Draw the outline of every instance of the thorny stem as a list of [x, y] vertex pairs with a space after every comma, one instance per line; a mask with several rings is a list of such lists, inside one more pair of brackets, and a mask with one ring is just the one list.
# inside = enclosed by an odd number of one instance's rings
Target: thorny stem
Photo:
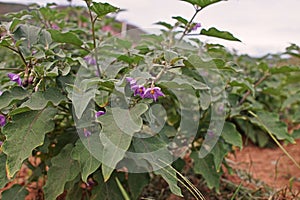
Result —
[[96, 42], [95, 29], [95, 23], [97, 19], [97, 16], [94, 20], [90, 7], [90, 6], [87, 0], [85, 0], [86, 4], [88, 8], [90, 18], [92, 27], [92, 35], [93, 41], [94, 55], [96, 62], [96, 66], [99, 77], [100, 79], [101, 77], [101, 73], [102, 75], [99, 64], [98, 63], [97, 46]]
[[195, 13], [194, 14], [190, 20], [186, 25], [185, 29], [182, 35], [179, 40], [180, 42], [182, 40], [185, 35], [187, 35], [188, 31], [190, 30], [190, 26], [192, 23], [194, 19], [197, 15], [202, 9], [203, 8], [195, 8]]
[[[254, 88], [255, 88], [259, 85], [267, 78], [270, 76], [267, 72], [264, 76], [263, 76], [255, 83]], [[249, 89], [244, 95], [240, 102], [239, 101], [239, 105], [241, 105], [251, 93], [251, 92]]]

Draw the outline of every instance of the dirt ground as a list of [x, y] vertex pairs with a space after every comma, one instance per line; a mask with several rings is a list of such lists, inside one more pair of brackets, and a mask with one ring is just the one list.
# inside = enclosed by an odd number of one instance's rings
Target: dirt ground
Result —
[[[252, 144], [247, 144], [242, 150], [238, 150], [234, 153], [227, 156], [227, 162], [234, 170], [237, 174], [230, 174], [226, 171], [222, 178], [223, 179], [239, 185], [241, 182], [244, 187], [254, 190], [268, 186], [275, 191], [279, 191], [288, 188], [298, 197], [298, 193], [300, 193], [300, 170], [278, 147], [270, 148], [260, 148]], [[38, 200], [43, 199], [41, 189], [44, 183], [42, 179], [27, 186], [29, 193], [25, 200]], [[0, 193], [14, 184], [19, 184], [24, 185], [30, 175], [28, 172], [27, 167], [23, 166], [16, 180], [8, 184], [6, 188], [0, 189]], [[299, 164], [300, 162], [300, 139], [298, 139], [295, 144], [283, 145], [284, 147]], [[162, 179], [158, 179], [159, 183], [153, 184], [158, 188], [154, 188], [150, 193], [155, 192], [159, 193], [167, 187], [167, 184]], [[159, 199], [180, 200], [184, 199], [169, 193], [163, 195], [165, 196]], [[193, 176], [194, 177], [188, 177], [200, 190], [203, 189], [197, 177]], [[188, 192], [185, 192], [185, 196], [189, 199], [193, 199]], [[274, 199], [295, 199], [293, 198], [276, 198]], [[225, 196], [222, 196], [214, 199], [221, 199]], [[206, 188], [204, 192], [209, 194]]]
[[[254, 179], [259, 180], [263, 182], [269, 186], [275, 189], [281, 189], [287, 186], [292, 188], [295, 192], [298, 191], [300, 192], [300, 169], [285, 155], [281, 149], [277, 147], [273, 148], [260, 148], [252, 144], [247, 145], [241, 150], [236, 151], [235, 155], [232, 154], [228, 156], [228, 160], [230, 164], [234, 169], [241, 170], [247, 175], [249, 175], [249, 179]], [[295, 144], [283, 145], [284, 147], [295, 160], [300, 164], [300, 139], [298, 139]], [[225, 175], [229, 180], [236, 181], [235, 176], [237, 175]]]

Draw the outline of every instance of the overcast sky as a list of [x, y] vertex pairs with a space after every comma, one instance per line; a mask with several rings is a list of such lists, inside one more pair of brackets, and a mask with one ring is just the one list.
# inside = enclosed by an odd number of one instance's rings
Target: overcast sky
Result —
[[[203, 28], [207, 29], [213, 26], [221, 30], [226, 30], [232, 33], [242, 41], [242, 43], [234, 42], [225, 42], [222, 40], [209, 40], [220, 43], [231, 49], [236, 49], [240, 53], [247, 53], [251, 55], [262, 55], [268, 53], [274, 53], [282, 51], [291, 43], [295, 43], [300, 45], [300, 0], [230, 0], [217, 3], [202, 10], [194, 22], [201, 22]], [[175, 22], [171, 17], [180, 15], [188, 19], [190, 19], [194, 12], [194, 8], [189, 4], [185, 2], [177, 0], [104, 0], [100, 2], [107, 2], [113, 5], [127, 10], [126, 12], [122, 12], [118, 15], [118, 19], [127, 21], [144, 29], [161, 27], [152, 24], [159, 21], [165, 21], [170, 23]], [[46, 2], [55, 2], [59, 4], [67, 4], [67, 0], [41, 0], [37, 1], [42, 4]], [[19, 2], [17, 3], [37, 2], [32, 0], [0, 0], [3, 2]], [[84, 5], [83, 0], [73, 0], [71, 4]], [[203, 41], [207, 41], [208, 39], [202, 37]]]

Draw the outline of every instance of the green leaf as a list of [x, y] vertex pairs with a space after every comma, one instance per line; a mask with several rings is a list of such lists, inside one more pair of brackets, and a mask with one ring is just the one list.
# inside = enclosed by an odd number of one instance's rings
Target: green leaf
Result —
[[79, 163], [71, 158], [71, 153], [73, 148], [73, 144], [67, 144], [61, 151], [58, 155], [51, 160], [52, 165], [49, 169], [47, 175], [47, 179], [46, 184], [43, 188], [45, 193], [45, 199], [50, 200], [56, 200], [56, 197], [62, 193], [63, 193], [65, 185], [68, 181], [71, 181], [76, 178], [76, 177], [80, 172], [80, 170]]
[[219, 38], [232, 41], [236, 41], [241, 42], [238, 38], [234, 37], [230, 32], [225, 31], [221, 31], [213, 27], [214, 28], [209, 28], [208, 30], [204, 29], [201, 30], [200, 34], [203, 35], [213, 37]]
[[92, 6], [90, 7], [92, 11], [94, 11], [96, 13], [98, 17], [102, 17], [110, 13], [116, 12], [120, 9], [118, 8], [113, 6], [107, 3], [102, 3], [98, 2], [100, 3], [93, 2]]
[[262, 131], [258, 131], [256, 135], [257, 137], [258, 146], [262, 148], [266, 146], [269, 142], [270, 137]]
[[7, 47], [12, 45], [11, 39], [10, 38], [8, 39], [1, 39], [0, 42], [0, 46]]
[[172, 193], [178, 196], [183, 197], [180, 187], [177, 184], [178, 179], [176, 175], [176, 172], [172, 167], [168, 166], [163, 168], [153, 172], [158, 175], [159, 175], [163, 176], [162, 177], [168, 184]]
[[37, 43], [39, 38], [39, 33], [40, 35], [41, 28], [31, 25], [25, 24], [27, 25], [20, 25], [16, 30], [14, 33], [15, 39], [18, 40], [23, 39], [21, 38], [26, 38], [26, 40], [24, 40], [24, 44], [23, 42], [24, 47], [29, 48], [33, 45]]
[[24, 198], [28, 195], [28, 191], [27, 191], [25, 186], [22, 186], [18, 184], [13, 185], [10, 189], [9, 189], [2, 192], [2, 199], [4, 200], [8, 199], [11, 200], [15, 200], [26, 199]]
[[160, 83], [162, 83], [169, 88], [186, 88], [186, 89], [191, 86], [195, 89], [200, 90], [207, 90], [210, 88], [207, 85], [190, 77], [186, 76], [182, 76], [178, 75], [171, 81], [169, 81], [161, 80]]
[[4, 153], [0, 153], [0, 188], [3, 188], [9, 181], [9, 179], [7, 178], [6, 169], [5, 171], [6, 167], [6, 161], [7, 157]]
[[270, 133], [274, 135], [280, 140], [286, 140], [292, 143], [296, 143], [295, 142], [291, 135], [287, 133], [287, 128], [286, 124], [285, 124], [279, 120], [280, 118], [278, 114], [264, 111], [261, 111], [257, 113], [256, 112], [257, 118], [250, 118], [250, 120], [252, 123], [257, 125]]
[[101, 175], [101, 173], [95, 173], [93, 178], [98, 184], [93, 188], [91, 197], [88, 199], [93, 200], [115, 200], [119, 200], [123, 199], [123, 197], [116, 182], [114, 178], [113, 178], [106, 182], [104, 182], [103, 178]]
[[170, 24], [165, 22], [160, 21], [155, 23], [156, 25], [160, 25], [166, 27], [167, 29], [171, 29], [174, 27]]
[[142, 191], [144, 187], [148, 185], [150, 180], [149, 174], [147, 173], [129, 173], [128, 176], [128, 184], [132, 199], [138, 199], [138, 198]]
[[263, 62], [261, 62], [260, 64], [259, 62], [258, 68], [262, 70], [264, 72], [265, 72], [269, 71], [269, 67], [267, 63]]
[[71, 32], [67, 32], [63, 33], [57, 30], [52, 29], [47, 31], [51, 32], [50, 33], [53, 40], [54, 41], [59, 43], [63, 43], [72, 44], [76, 46], [81, 46], [83, 43], [80, 39], [75, 33]]
[[52, 131], [54, 128], [54, 122], [52, 121], [57, 111], [56, 109], [52, 108], [48, 108], [40, 111], [31, 111], [19, 114], [13, 116], [12, 121], [6, 125], [3, 129], [3, 133], [6, 135], [6, 139], [2, 147], [4, 152], [7, 156], [7, 160], [6, 162], [8, 174], [9, 177], [13, 177], [16, 172], [21, 168], [22, 162], [32, 154], [32, 150], [37, 147], [43, 144], [45, 134]]
[[[184, 64], [189, 68], [195, 68], [211, 70], [217, 69], [216, 66], [216, 62], [213, 60], [209, 60], [207, 61], [200, 57], [200, 56], [196, 54], [192, 54], [188, 56], [187, 60], [184, 60]], [[218, 72], [213, 71], [216, 73]]]
[[247, 120], [245, 120], [237, 118], [236, 121], [238, 125], [241, 129], [244, 134], [245, 132], [246, 137], [252, 139], [250, 140], [254, 143], [257, 143], [257, 135], [258, 131], [261, 131], [261, 129], [260, 129], [256, 126], [251, 123]]
[[203, 8], [212, 4], [222, 1], [223, 0], [180, 0], [183, 1], [193, 4], [191, 5], [197, 5], [202, 8]]
[[[53, 42], [51, 36], [51, 34], [46, 30], [42, 30], [40, 35], [39, 42], [45, 46], [47, 48], [49, 48], [50, 44]], [[42, 53], [44, 53], [43, 51]], [[36, 55], [35, 56], [36, 58]]]
[[50, 102], [55, 106], [59, 105], [62, 101], [66, 101], [67, 100], [66, 98], [61, 92], [58, 88], [50, 88], [45, 91], [40, 91], [33, 93], [31, 97], [25, 102], [21, 105], [21, 109], [23, 107], [27, 107], [31, 109], [32, 110], [41, 110], [45, 108]]
[[213, 155], [215, 168], [216, 168], [217, 172], [219, 172], [221, 167], [222, 162], [225, 156], [228, 152], [228, 150], [225, 146], [225, 144], [221, 141], [219, 140], [213, 148], [211, 152], [209, 152]]
[[281, 110], [282, 110], [288, 107], [289, 106], [293, 105], [292, 104], [300, 102], [300, 93], [297, 93], [289, 96], [288, 97], [285, 101], [284, 99], [284, 102], [282, 103]]
[[[77, 118], [80, 119], [88, 106], [91, 100], [95, 97], [96, 91], [95, 89], [90, 90], [86, 92], [78, 88], [78, 90], [73, 89], [72, 101], [75, 112]], [[81, 100], [84, 99], [84, 101]]]
[[283, 66], [279, 67], [270, 68], [270, 70], [269, 70], [271, 74], [278, 74], [287, 73], [294, 72], [298, 72], [300, 71], [300, 67], [298, 66]]
[[58, 67], [55, 66], [51, 71], [46, 71], [45, 75], [48, 77], [53, 78], [57, 77], [59, 75], [58, 71]]
[[235, 125], [231, 123], [227, 122], [226, 121], [223, 128], [222, 137], [227, 143], [231, 144], [240, 148], [242, 148], [242, 138], [241, 134], [237, 131]]
[[100, 138], [104, 147], [103, 153], [102, 170], [103, 175], [106, 182], [109, 178], [118, 162], [122, 160], [131, 143], [131, 140], [134, 133], [140, 131], [142, 127], [142, 120], [140, 115], [147, 111], [148, 106], [142, 103], [138, 104], [129, 111], [127, 109], [115, 108], [113, 110], [113, 115], [111, 110], [107, 110], [106, 114], [99, 118], [100, 123], [101, 121], [102, 129], [100, 134]]
[[116, 42], [115, 40], [117, 46], [122, 48], [129, 49], [130, 49], [131, 45], [132, 47], [132, 42], [130, 42], [130, 41], [118, 38], [116, 38]]
[[204, 158], [199, 159], [198, 152], [192, 152], [190, 157], [194, 160], [194, 165], [193, 169], [196, 174], [201, 174], [204, 178], [207, 183], [207, 184], [210, 189], [215, 188], [218, 190], [219, 190], [221, 172], [217, 172], [216, 168], [215, 168], [213, 156], [210, 154], [209, 154]]
[[[100, 138], [102, 142], [104, 147], [103, 154], [103, 158], [102, 173], [105, 181], [107, 181], [112, 173], [114, 169], [114, 168], [120, 160], [122, 160], [125, 155], [126, 150], [129, 148], [131, 141], [132, 135], [131, 137], [132, 132], [128, 132], [124, 133], [116, 123], [114, 118], [112, 114], [106, 113], [105, 115], [101, 117], [101, 123], [103, 128], [102, 129], [100, 134]], [[121, 121], [125, 119], [120, 119], [120, 121]]]
[[20, 87], [14, 87], [9, 91], [5, 91], [0, 97], [0, 109], [2, 109], [8, 106], [13, 102], [18, 100], [22, 100], [26, 98], [28, 96], [28, 92], [22, 88]]
[[292, 137], [295, 139], [300, 139], [300, 129], [296, 130], [294, 130], [292, 134]]
[[16, 27], [23, 21], [17, 18], [15, 18], [13, 19], [12, 20], [9, 28], [10, 32], [14, 32]]
[[174, 16], [171, 18], [175, 19], [180, 22], [184, 24], [185, 25], [189, 24], [188, 23], [188, 20], [187, 20], [180, 16]]
[[178, 58], [179, 57], [177, 53], [173, 51], [169, 50], [165, 50], [164, 52], [164, 56], [165, 60], [169, 63], [171, 63], [172, 60]]
[[250, 90], [254, 97], [255, 93], [255, 90], [254, 85], [250, 83], [246, 80], [233, 80], [231, 81], [230, 81], [229, 85], [235, 87], [240, 87], [246, 90]]
[[78, 161], [80, 165], [81, 171], [81, 176], [83, 181], [86, 182], [89, 175], [96, 171], [100, 166], [101, 164], [101, 162], [94, 157], [83, 144], [81, 140], [77, 140], [77, 141], [71, 155], [73, 159]]
[[142, 127], [143, 123], [143, 121], [141, 117], [140, 116], [148, 110], [148, 105], [144, 103], [139, 103], [135, 105], [130, 111], [130, 115], [132, 120], [133, 120], [134, 124], [135, 124], [139, 127], [136, 131], [136, 132]]
[[77, 199], [77, 198], [82, 196], [83, 192], [83, 189], [81, 187], [82, 182], [77, 180], [76, 178], [72, 181], [67, 183], [66, 188], [65, 188], [67, 191], [67, 197], [66, 195], [65, 200], [73, 200]]

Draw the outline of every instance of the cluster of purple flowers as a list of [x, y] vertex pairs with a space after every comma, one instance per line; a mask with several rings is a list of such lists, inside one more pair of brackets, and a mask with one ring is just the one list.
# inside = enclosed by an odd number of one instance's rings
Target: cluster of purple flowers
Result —
[[127, 77], [126, 80], [130, 85], [131, 90], [134, 92], [134, 96], [140, 95], [139, 96], [142, 98], [150, 98], [154, 100], [155, 101], [157, 101], [158, 97], [161, 96], [165, 96], [161, 90], [161, 88], [159, 87], [154, 87], [153, 84], [150, 88], [146, 88], [142, 85], [138, 85], [136, 80], [130, 77]]

